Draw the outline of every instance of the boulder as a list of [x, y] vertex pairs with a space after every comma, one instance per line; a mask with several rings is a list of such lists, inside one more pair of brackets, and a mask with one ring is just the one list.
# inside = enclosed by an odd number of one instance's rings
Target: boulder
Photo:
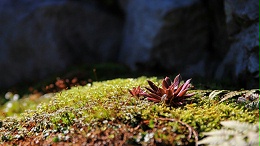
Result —
[[[119, 9], [113, 10], [113, 13], [108, 13], [107, 9], [111, 9], [109, 1], [68, 0], [61, 0], [57, 1], [51, 0], [0, 0], [0, 87], [7, 87], [22, 81], [32, 81], [63, 70], [73, 64], [115, 61], [126, 64], [134, 70], [148, 70], [170, 75], [180, 73], [185, 77], [191, 77], [200, 76], [206, 79], [214, 79], [224, 80], [228, 78], [235, 84], [240, 83], [241, 86], [249, 88], [258, 87], [259, 79], [259, 5], [258, 1], [248, 0], [186, 0], [182, 1], [176, 0], [118, 0], [123, 10], [124, 14], [117, 14]], [[125, 14], [124, 20], [117, 18]], [[118, 2], [114, 0], [113, 5]]]
[[8, 87], [22, 81], [33, 81], [37, 79], [41, 79], [51, 74], [60, 72], [70, 65], [77, 63], [95, 63], [116, 60], [121, 41], [122, 25], [122, 21], [116, 17], [102, 10], [93, 3], [88, 2], [65, 0], [56, 1], [50, 0], [0, 0], [0, 47], [0, 87]]
[[[121, 52], [120, 53], [120, 61], [124, 62], [133, 68], [141, 70], [145, 68], [156, 70], [165, 69], [172, 72], [179, 73], [189, 76], [193, 76], [195, 75], [212, 77], [213, 73], [218, 61], [222, 58], [221, 54], [226, 50], [226, 32], [223, 28], [225, 23], [224, 11], [223, 6], [223, 2], [215, 0], [208, 1], [192, 0], [179, 1], [177, 0], [166, 0], [162, 1], [158, 0], [145, 0], [141, 1], [137, 0], [132, 0], [123, 3], [122, 6], [125, 10], [126, 14], [126, 24], [124, 28], [124, 38]], [[213, 32], [217, 30], [217, 34]]]
[[231, 78], [234, 83], [238, 83], [247, 88], [259, 88], [259, 5], [258, 1], [246, 0], [225, 0], [225, 4], [226, 20], [229, 39], [230, 44], [230, 48], [227, 54], [220, 65], [219, 65], [218, 69], [216, 73], [216, 78], [221, 79], [227, 76]]

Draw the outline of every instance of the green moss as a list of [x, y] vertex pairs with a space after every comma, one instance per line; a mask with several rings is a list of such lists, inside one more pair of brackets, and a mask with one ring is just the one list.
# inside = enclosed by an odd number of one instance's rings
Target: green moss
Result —
[[19, 118], [21, 113], [23, 113], [27, 110], [35, 110], [40, 103], [46, 103], [50, 101], [53, 94], [46, 94], [46, 95], [36, 98], [38, 99], [33, 99], [28, 96], [30, 95], [26, 95], [21, 98], [22, 99], [16, 100], [10, 100], [0, 107], [0, 119], [3, 119], [7, 117], [16, 116], [18, 118]]
[[[191, 99], [192, 103], [178, 108], [167, 107], [163, 103], [155, 104], [146, 100], [136, 99], [129, 94], [128, 89], [139, 86], [144, 87], [148, 86], [146, 80], [146, 76], [135, 79], [130, 78], [126, 79], [117, 79], [99, 82], [95, 82], [91, 85], [74, 87], [68, 90], [57, 93], [48, 101], [43, 102], [37, 106], [32, 107], [28, 106], [31, 110], [24, 112], [19, 120], [13, 119], [14, 121], [3, 120], [2, 127], [0, 131], [0, 135], [2, 138], [2, 142], [9, 140], [13, 138], [12, 129], [17, 129], [18, 125], [25, 127], [33, 126], [25, 135], [34, 135], [48, 130], [53, 130], [52, 132], [67, 134], [71, 127], [89, 127], [83, 130], [85, 136], [92, 132], [95, 128], [103, 131], [111, 129], [117, 129], [123, 125], [131, 126], [129, 128], [135, 128], [137, 132], [133, 133], [133, 137], [129, 137], [129, 143], [143, 144], [150, 141], [146, 138], [154, 139], [160, 143], [174, 142], [176, 144], [185, 144], [194, 142], [194, 137], [184, 143], [183, 139], [187, 139], [188, 131], [186, 127], [176, 122], [170, 121], [163, 121], [159, 118], [177, 119], [193, 127], [199, 134], [199, 138], [203, 137], [202, 132], [210, 131], [221, 127], [220, 122], [227, 120], [234, 120], [251, 123], [258, 123], [259, 115], [258, 110], [249, 111], [242, 107], [234, 103], [223, 102], [219, 103], [215, 100], [209, 100], [207, 97], [210, 90], [198, 90], [188, 91], [197, 93]], [[117, 133], [111, 133], [110, 139], [116, 138]], [[156, 78], [148, 78], [154, 82], [161, 82]], [[53, 137], [53, 142], [58, 142], [57, 137]], [[115, 126], [109, 122], [120, 124]]]

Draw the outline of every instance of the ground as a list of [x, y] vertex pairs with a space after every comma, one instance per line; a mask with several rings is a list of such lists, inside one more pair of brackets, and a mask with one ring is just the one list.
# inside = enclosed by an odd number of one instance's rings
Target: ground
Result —
[[[10, 93], [8, 101], [1, 107], [0, 140], [2, 145], [112, 145], [196, 145], [197, 141], [205, 138], [205, 133], [213, 130], [222, 128], [221, 122], [232, 120], [254, 125], [259, 123], [259, 108], [254, 105], [259, 102], [259, 90], [239, 90], [233, 91], [229, 90], [197, 89], [194, 84], [188, 93], [196, 93], [183, 106], [173, 107], [164, 104], [164, 102], [155, 103], [150, 101], [143, 97], [134, 97], [128, 92], [134, 87], [140, 86], [144, 91], [148, 86], [147, 79], [160, 86], [162, 78], [141, 76], [143, 77], [132, 78], [126, 77], [99, 81], [87, 80], [83, 83], [79, 78], [63, 79], [59, 78], [52, 84], [45, 86], [45, 93], [39, 91], [31, 94], [25, 94], [21, 99], [15, 100], [15, 94]], [[258, 97], [251, 101], [249, 98]], [[49, 92], [55, 89], [55, 93]], [[238, 100], [244, 99], [244, 103]], [[245, 142], [250, 142], [246, 138]]]

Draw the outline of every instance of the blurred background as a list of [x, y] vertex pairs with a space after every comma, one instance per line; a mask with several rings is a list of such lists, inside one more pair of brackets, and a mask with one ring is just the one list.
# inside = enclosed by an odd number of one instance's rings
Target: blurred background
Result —
[[[95, 72], [100, 73], [93, 64], [111, 63], [107, 66], [118, 64], [124, 68], [122, 72], [118, 71], [123, 69], [114, 66], [114, 70], [108, 70], [103, 74], [112, 75], [134, 71], [141, 73], [148, 72], [169, 75], [175, 75], [179, 73], [185, 78], [199, 78], [210, 81], [229, 81], [232, 85], [244, 88], [259, 88], [259, 2], [255, 0], [36, 0], [0, 0], [0, 89], [7, 89], [18, 84], [37, 82], [66, 71], [76, 66], [79, 67], [70, 76], [84, 76], [87, 67], [95, 75], [92, 79], [98, 78]], [[92, 81], [86, 77], [84, 80]]]

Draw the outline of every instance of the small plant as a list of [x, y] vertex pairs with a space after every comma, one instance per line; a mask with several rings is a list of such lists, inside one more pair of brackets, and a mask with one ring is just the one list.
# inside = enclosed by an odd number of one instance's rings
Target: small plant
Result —
[[211, 146], [219, 146], [223, 145], [234, 146], [258, 146], [259, 144], [259, 133], [258, 135], [259, 129], [259, 127], [260, 126], [247, 123], [243, 123], [236, 121], [224, 121], [220, 124], [224, 126], [222, 129], [209, 132], [206, 132], [203, 134], [209, 136], [205, 138], [198, 142], [199, 146], [201, 144], [207, 144]]
[[152, 82], [148, 80], [148, 84], [149, 84], [151, 88], [145, 88], [151, 93], [144, 93], [143, 95], [148, 98], [147, 99], [151, 101], [158, 102], [162, 101], [167, 105], [175, 106], [175, 107], [183, 105], [186, 101], [186, 99], [194, 95], [193, 93], [189, 94], [186, 94], [188, 90], [190, 87], [190, 83], [191, 79], [188, 79], [185, 83], [180, 86], [181, 78], [180, 74], [176, 76], [173, 82], [171, 80], [169, 77], [165, 77], [163, 81], [162, 82], [162, 88], [161, 88], [157, 86]]
[[188, 79], [185, 83], [180, 86], [181, 78], [180, 74], [176, 76], [173, 82], [171, 80], [169, 77], [165, 77], [162, 82], [162, 88], [161, 88], [157, 86], [151, 81], [149, 80], [147, 81], [150, 87], [151, 88], [145, 88], [151, 93], [147, 93], [140, 88], [140, 86], [131, 90], [128, 91], [133, 95], [131, 96], [135, 96], [139, 97], [140, 95], [146, 97], [150, 101], [152, 101], [156, 103], [163, 101], [166, 105], [168, 105], [176, 107], [183, 105], [186, 101], [186, 99], [194, 95], [193, 93], [189, 94], [186, 94], [191, 85], [190, 84], [191, 79]]
[[250, 90], [242, 90], [238, 91], [220, 90], [216, 90], [212, 91], [209, 95], [209, 99], [213, 99], [217, 97], [220, 99], [219, 103], [230, 100], [231, 99], [235, 98], [235, 101], [238, 103], [244, 104], [246, 108], [251, 109], [258, 109], [259, 107], [259, 89], [252, 89]]
[[141, 95], [145, 93], [144, 89], [143, 91], [140, 86], [137, 87], [133, 87], [133, 89], [128, 91], [130, 92], [130, 94], [134, 97], [138, 97], [143, 96]]

